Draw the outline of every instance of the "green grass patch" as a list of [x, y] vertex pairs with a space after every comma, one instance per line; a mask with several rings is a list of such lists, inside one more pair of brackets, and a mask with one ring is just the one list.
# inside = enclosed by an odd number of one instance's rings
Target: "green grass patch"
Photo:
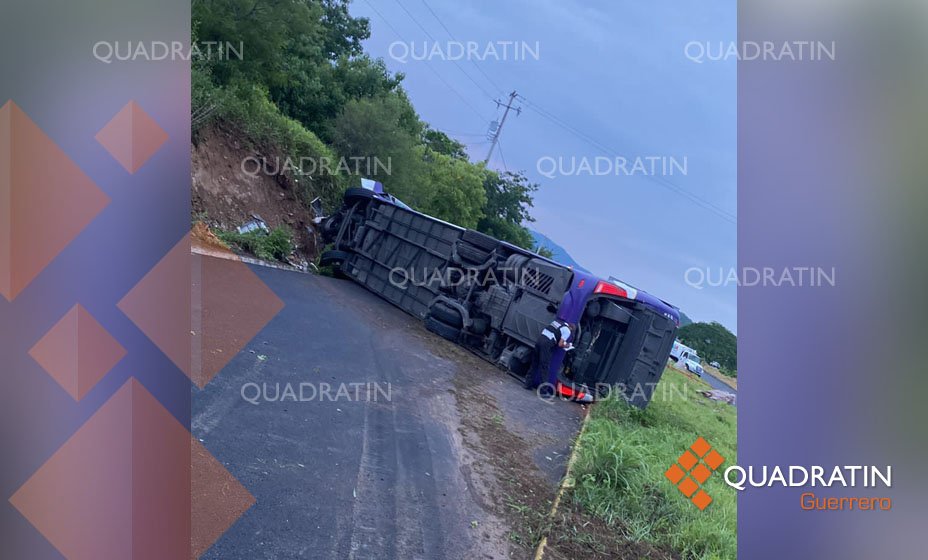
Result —
[[292, 234], [287, 227], [277, 227], [268, 232], [261, 230], [255, 230], [243, 234], [236, 231], [221, 231], [217, 233], [218, 237], [227, 244], [234, 246], [263, 260], [286, 262], [286, 258], [293, 252]]
[[[572, 499], [586, 511], [624, 532], [629, 539], [672, 548], [688, 559], [735, 558], [737, 552], [736, 521], [736, 491], [724, 483], [721, 470], [736, 462], [736, 409], [729, 405], [708, 400], [698, 393], [707, 387], [671, 368], [667, 368], [648, 408], [641, 410], [628, 406], [623, 400], [605, 400], [593, 406], [574, 470], [576, 485], [572, 493]], [[699, 511], [663, 474], [699, 435], [703, 437], [727, 460], [703, 486], [714, 501], [703, 511]]]

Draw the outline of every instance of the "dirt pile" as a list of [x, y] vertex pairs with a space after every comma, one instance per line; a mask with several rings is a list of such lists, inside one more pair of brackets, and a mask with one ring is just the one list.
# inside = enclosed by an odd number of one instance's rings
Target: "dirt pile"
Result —
[[284, 176], [265, 173], [257, 163], [265, 159], [272, 160], [278, 155], [268, 148], [254, 146], [242, 132], [228, 122], [218, 121], [205, 126], [196, 132], [193, 139], [191, 158], [192, 218], [214, 229], [233, 230], [258, 216], [271, 228], [285, 226], [290, 229], [297, 254], [308, 261], [313, 261], [321, 248], [321, 242], [312, 230], [312, 211], [302, 204], [297, 191]]

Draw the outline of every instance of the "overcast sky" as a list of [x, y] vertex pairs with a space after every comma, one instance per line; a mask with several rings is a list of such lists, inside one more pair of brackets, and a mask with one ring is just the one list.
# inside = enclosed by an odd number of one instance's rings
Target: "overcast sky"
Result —
[[[535, 228], [565, 248], [578, 262], [602, 277], [614, 276], [676, 305], [696, 321], [717, 321], [736, 331], [736, 287], [691, 287], [705, 277], [718, 284], [736, 264], [736, 61], [692, 61], [708, 46], [710, 54], [737, 37], [736, 1], [691, 2], [611, 0], [353, 0], [352, 13], [370, 18], [373, 36], [365, 44], [368, 53], [383, 58], [392, 71], [405, 73], [404, 85], [422, 119], [466, 144], [473, 160], [483, 160], [490, 146], [485, 136], [489, 123], [502, 115], [493, 100], [515, 90], [528, 100], [515, 102], [522, 114], [511, 113], [489, 166], [522, 171], [541, 186], [535, 200]], [[502, 46], [500, 41], [514, 41], [528, 50]], [[452, 43], [476, 43], [470, 53]]]

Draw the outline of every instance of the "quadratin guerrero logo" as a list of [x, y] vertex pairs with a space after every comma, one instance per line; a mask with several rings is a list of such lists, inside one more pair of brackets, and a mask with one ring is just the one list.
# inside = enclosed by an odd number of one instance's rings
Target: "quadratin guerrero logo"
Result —
[[665, 477], [669, 480], [699, 509], [703, 510], [712, 502], [712, 498], [701, 487], [725, 460], [723, 456], [713, 449], [709, 443], [702, 437], [698, 437], [696, 441], [689, 447], [665, 473]]

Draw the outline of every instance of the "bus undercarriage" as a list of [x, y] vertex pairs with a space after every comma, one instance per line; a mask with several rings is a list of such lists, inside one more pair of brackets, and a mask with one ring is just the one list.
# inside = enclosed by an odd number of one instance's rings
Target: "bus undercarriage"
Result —
[[412, 211], [390, 197], [365, 189], [348, 189], [342, 210], [323, 222], [323, 236], [334, 248], [324, 253], [321, 261], [412, 315], [424, 320], [428, 329], [471, 350], [519, 377], [526, 374], [535, 342], [542, 329], [556, 317], [579, 324], [574, 351], [556, 350], [551, 360], [563, 393], [580, 399], [599, 398], [618, 388], [630, 403], [644, 408], [662, 374], [675, 334], [675, 320], [592, 277], [486, 235]]

